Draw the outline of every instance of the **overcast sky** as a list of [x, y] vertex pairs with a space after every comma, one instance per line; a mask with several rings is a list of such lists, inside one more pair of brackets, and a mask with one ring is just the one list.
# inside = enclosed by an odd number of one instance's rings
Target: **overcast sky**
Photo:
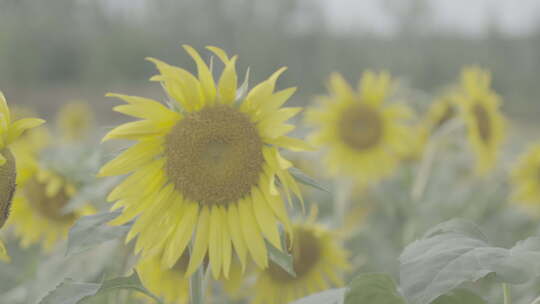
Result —
[[[475, 35], [484, 33], [490, 23], [496, 22], [505, 33], [518, 35], [527, 33], [540, 24], [540, 0], [428, 0], [429, 5], [432, 9], [430, 27], [443, 30]], [[395, 21], [385, 13], [380, 0], [321, 0], [327, 8], [327, 13], [334, 27], [339, 30], [350, 31], [364, 29], [385, 34], [392, 33], [395, 29]]]

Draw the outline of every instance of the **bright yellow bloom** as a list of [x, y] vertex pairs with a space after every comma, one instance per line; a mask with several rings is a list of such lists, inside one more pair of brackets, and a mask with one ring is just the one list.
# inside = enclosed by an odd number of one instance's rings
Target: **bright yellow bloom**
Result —
[[59, 112], [56, 120], [58, 129], [64, 138], [70, 141], [75, 141], [83, 139], [90, 131], [93, 125], [94, 119], [94, 115], [92, 110], [86, 102], [78, 101], [74, 101], [63, 106]]
[[[12, 199], [16, 189], [17, 170], [16, 160], [9, 146], [27, 130], [38, 126], [44, 123], [43, 119], [27, 118], [16, 120], [12, 119], [10, 111], [8, 107], [7, 102], [2, 92], [0, 92], [0, 228], [2, 228], [6, 222], [10, 213]], [[8, 260], [7, 252], [4, 245], [0, 240], [0, 260]]]
[[[513, 186], [512, 199], [513, 202], [525, 204], [529, 206], [540, 206], [540, 143], [536, 143], [529, 148], [519, 159], [515, 167], [512, 172], [512, 177], [511, 182]], [[540, 208], [536, 208], [536, 212], [540, 210]]]
[[340, 246], [338, 234], [310, 221], [305, 223], [295, 224], [293, 228], [293, 237], [292, 252], [296, 277], [290, 275], [278, 266], [272, 263], [268, 269], [261, 271], [256, 282], [254, 304], [285, 304], [313, 293], [325, 290], [333, 286], [338, 287], [343, 285], [343, 275], [350, 267], [347, 259], [349, 254]]
[[484, 175], [494, 167], [501, 146], [504, 138], [505, 120], [500, 111], [501, 101], [499, 96], [490, 88], [491, 78], [489, 72], [483, 70], [478, 67], [470, 67], [463, 69], [461, 75], [461, 88], [459, 93], [455, 97], [463, 112], [468, 131], [468, 138], [476, 158], [476, 173], [479, 175]]
[[307, 122], [317, 127], [311, 137], [313, 144], [325, 146], [328, 151], [323, 158], [331, 174], [337, 176], [345, 174], [354, 177], [361, 184], [374, 183], [392, 174], [398, 165], [400, 156], [406, 154], [413, 138], [411, 127], [405, 124], [404, 120], [412, 117], [412, 111], [407, 107], [398, 103], [386, 104], [392, 89], [390, 74], [366, 72], [359, 83], [357, 92], [353, 90], [340, 74], [334, 74], [330, 77], [329, 88], [331, 95], [320, 98], [322, 105], [318, 108], [311, 109], [307, 114]]
[[193, 250], [185, 276], [193, 275], [207, 254], [213, 277], [228, 276], [234, 251], [245, 268], [248, 253], [260, 268], [268, 268], [268, 256], [265, 241], [281, 249], [278, 224], [282, 223], [288, 231], [292, 228], [279, 188], [291, 201], [291, 193], [300, 198], [298, 186], [288, 170], [293, 165], [280, 155], [279, 147], [297, 150], [309, 148], [304, 142], [286, 136], [295, 127], [285, 122], [298, 113], [301, 108], [280, 108], [294, 92], [294, 88], [274, 92], [276, 80], [284, 69], [278, 71], [252, 89], [245, 97], [237, 95], [236, 56], [230, 58], [222, 49], [208, 47], [224, 64], [224, 69], [216, 84], [212, 72], [193, 48], [184, 46], [197, 65], [198, 78], [183, 69], [152, 58], [160, 73], [151, 79], [161, 83], [171, 99], [169, 107], [151, 99], [117, 94], [108, 95], [124, 100], [127, 104], [114, 107], [117, 112], [143, 119], [121, 125], [107, 134], [104, 139], [130, 139], [138, 142], [100, 169], [100, 176], [131, 174], [111, 192], [108, 199], [116, 202], [113, 209], [123, 208], [123, 213], [115, 222], [119, 224], [137, 218], [127, 237], [127, 242], [138, 235], [135, 251], [145, 259], [154, 256], [160, 256], [163, 267], [172, 269], [192, 242]]

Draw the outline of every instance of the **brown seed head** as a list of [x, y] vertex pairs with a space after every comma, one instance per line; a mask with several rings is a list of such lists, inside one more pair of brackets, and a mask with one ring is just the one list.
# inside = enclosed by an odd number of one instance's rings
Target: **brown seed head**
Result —
[[13, 155], [9, 149], [0, 150], [0, 154], [5, 157], [7, 161], [4, 165], [0, 167], [0, 227], [1, 229], [9, 217], [12, 200], [16, 189], [16, 163]]
[[351, 148], [359, 151], [363, 151], [377, 145], [383, 136], [384, 128], [383, 122], [379, 112], [369, 106], [362, 104], [355, 104], [354, 106], [350, 107], [343, 112], [338, 126], [341, 139]]
[[171, 131], [166, 138], [165, 151], [167, 176], [177, 190], [190, 200], [208, 205], [218, 204], [223, 205], [236, 201], [247, 195], [258, 182], [264, 160], [262, 153], [263, 144], [254, 124], [250, 120], [247, 115], [229, 106], [220, 105], [207, 108], [197, 112], [187, 114]]

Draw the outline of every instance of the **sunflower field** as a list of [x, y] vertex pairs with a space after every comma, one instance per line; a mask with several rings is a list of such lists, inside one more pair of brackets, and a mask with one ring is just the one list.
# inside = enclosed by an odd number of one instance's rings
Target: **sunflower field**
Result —
[[[408, 10], [389, 0], [387, 8], [401, 24], [401, 31], [391, 39], [350, 33], [329, 33], [329, 25], [316, 25], [326, 9], [310, 2], [281, 0], [276, 2], [223, 0], [134, 2], [52, 0], [47, 4], [23, 0], [0, 2], [0, 304], [438, 304], [540, 304], [540, 105], [537, 101], [540, 41], [537, 32], [516, 38], [490, 32], [480, 42], [447, 34], [419, 32], [411, 18], [424, 16], [428, 1], [407, 0]], [[300, 20], [311, 26], [293, 25]]]

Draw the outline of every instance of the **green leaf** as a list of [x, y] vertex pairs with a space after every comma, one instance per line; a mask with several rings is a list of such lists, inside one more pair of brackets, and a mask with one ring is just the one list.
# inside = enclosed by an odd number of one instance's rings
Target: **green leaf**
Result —
[[285, 271], [289, 274], [294, 277], [296, 277], [296, 274], [294, 270], [293, 259], [291, 255], [284, 252], [278, 249], [271, 244], [267, 241], [266, 240], [266, 245], [269, 256], [272, 262], [279, 266]]
[[123, 277], [115, 278], [108, 280], [104, 281], [99, 290], [98, 294], [104, 293], [115, 290], [122, 289], [126, 289], [135, 290], [148, 296], [155, 300], [156, 303], [161, 303], [160, 299], [150, 292], [143, 286], [137, 273], [133, 271], [133, 274], [127, 277]]
[[294, 167], [289, 169], [289, 173], [299, 182], [305, 185], [311, 186], [312, 187], [325, 192], [330, 193], [330, 191], [315, 180], [307, 175], [299, 169]]
[[311, 295], [291, 303], [292, 304], [343, 304], [346, 291], [346, 288], [342, 288], [338, 289], [333, 289], [327, 290], [323, 292]]
[[464, 289], [458, 289], [451, 292], [436, 299], [432, 304], [485, 304], [486, 302], [485, 300], [471, 291]]
[[116, 185], [117, 185], [120, 178], [105, 178], [86, 185], [80, 189], [76, 195], [72, 198], [69, 201], [62, 209], [62, 214], [68, 214], [76, 210], [82, 206], [91, 202], [98, 202], [103, 201], [107, 193]]
[[86, 297], [93, 296], [100, 290], [101, 284], [91, 283], [85, 283], [75, 282], [69, 279], [67, 279], [58, 286], [41, 300], [38, 304], [76, 304]]
[[79, 218], [70, 231], [68, 237], [68, 243], [66, 252], [66, 256], [82, 252], [108, 241], [121, 238], [128, 232], [132, 224], [128, 223], [120, 226], [111, 226], [106, 224], [121, 214], [121, 211], [116, 211], [96, 214]]
[[101, 283], [91, 283], [75, 282], [69, 278], [58, 286], [40, 301], [39, 304], [75, 304], [80, 303], [83, 299], [116, 290], [126, 289], [135, 290], [144, 294], [154, 299], [156, 303], [162, 303], [160, 299], [147, 290], [142, 284], [136, 272], [133, 273], [133, 274], [127, 277], [123, 277], [106, 280]]
[[446, 294], [466, 282], [474, 282], [491, 273], [495, 273], [495, 278], [501, 282], [516, 284], [524, 283], [540, 275], [540, 238], [534, 237], [518, 243], [510, 249], [491, 246], [475, 224], [464, 220], [453, 220], [439, 225], [432, 229], [420, 240], [414, 242], [406, 247], [400, 258], [400, 277], [401, 287], [409, 302], [417, 304], [428, 304], [440, 296]]
[[389, 275], [380, 273], [368, 273], [357, 276], [349, 285], [349, 289], [345, 297], [345, 304], [406, 304], [404, 298], [398, 293], [396, 285], [392, 278]]

